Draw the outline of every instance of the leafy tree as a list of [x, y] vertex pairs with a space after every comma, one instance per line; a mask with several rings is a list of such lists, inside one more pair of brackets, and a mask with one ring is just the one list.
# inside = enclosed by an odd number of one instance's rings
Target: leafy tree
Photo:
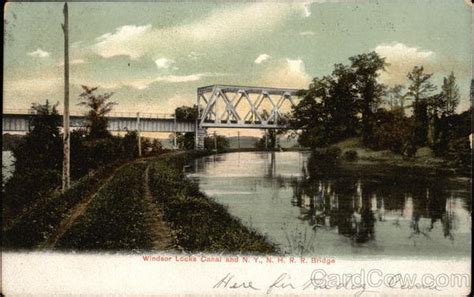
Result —
[[20, 208], [25, 206], [40, 198], [41, 196], [52, 188], [59, 185], [61, 180], [62, 160], [63, 156], [62, 145], [62, 137], [60, 133], [61, 118], [58, 113], [57, 108], [57, 104], [52, 105], [47, 100], [45, 104], [33, 104], [32, 108], [35, 112], [35, 116], [32, 117], [29, 124], [29, 131], [26, 135], [21, 143], [13, 149], [13, 155], [15, 159], [15, 170], [12, 176], [7, 182], [5, 186], [5, 197], [4, 201], [7, 207], [14, 209]]
[[182, 106], [175, 109], [175, 115], [177, 120], [184, 121], [195, 121], [198, 117], [198, 108], [196, 104], [191, 107], [187, 106]]
[[117, 103], [109, 101], [113, 93], [95, 94], [99, 87], [89, 87], [83, 85], [82, 87], [83, 91], [80, 95], [80, 99], [82, 100], [78, 105], [85, 106], [90, 108], [86, 116], [86, 128], [88, 132], [88, 138], [93, 139], [98, 139], [112, 136], [108, 130], [107, 131], [108, 123], [106, 116], [112, 109], [115, 104]]
[[191, 150], [194, 149], [195, 139], [195, 134], [192, 132], [187, 132], [183, 133], [177, 133], [176, 138], [177, 145], [179, 149]]
[[229, 148], [229, 141], [225, 136], [219, 135], [214, 135], [212, 136], [208, 136], [204, 138], [204, 148], [207, 150], [213, 150], [217, 147], [217, 151], [224, 151]]
[[372, 133], [374, 125], [373, 116], [374, 118], [374, 113], [378, 108], [380, 101], [385, 89], [385, 86], [377, 81], [377, 79], [381, 71], [385, 70], [386, 63], [384, 58], [380, 57], [376, 52], [369, 52], [371, 53], [362, 54], [355, 56], [349, 58], [355, 77], [355, 88], [357, 91], [360, 114], [362, 114], [362, 139], [365, 146], [369, 143]]
[[376, 124], [373, 133], [373, 141], [371, 144], [371, 149], [381, 150], [388, 149], [395, 153], [402, 154], [411, 157], [416, 152], [413, 148], [411, 133], [412, 129], [412, 120], [404, 116], [402, 108], [391, 111], [387, 111], [380, 108], [375, 115], [375, 122]]
[[428, 110], [431, 93], [436, 90], [436, 86], [433, 85], [430, 80], [433, 74], [426, 74], [423, 67], [415, 66], [411, 72], [406, 75], [410, 83], [408, 88], [407, 97], [413, 101], [414, 127], [414, 143], [421, 146], [426, 144], [428, 139], [428, 128], [430, 124]]
[[300, 135], [298, 141], [302, 146], [314, 148], [315, 147], [328, 145], [328, 137], [325, 137], [326, 131], [325, 123], [327, 116], [323, 102], [329, 99], [329, 91], [330, 79], [326, 77], [322, 79], [314, 78], [308, 89], [299, 91], [298, 96], [303, 97], [296, 106], [292, 108], [292, 112], [290, 118], [290, 124], [293, 129], [299, 131]]
[[398, 109], [402, 110], [403, 115], [404, 114], [406, 95], [402, 93], [405, 87], [403, 85], [397, 84], [387, 90], [386, 95], [387, 102], [390, 108], [390, 110], [394, 111], [394, 110]]
[[444, 78], [443, 81], [442, 90], [440, 96], [440, 108], [442, 115], [447, 116], [453, 115], [455, 112], [460, 100], [459, 88], [456, 83], [456, 78], [453, 72], [449, 76]]

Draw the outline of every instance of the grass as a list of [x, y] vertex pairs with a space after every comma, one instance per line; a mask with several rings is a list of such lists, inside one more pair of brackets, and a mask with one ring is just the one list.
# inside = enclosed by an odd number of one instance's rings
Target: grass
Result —
[[153, 195], [160, 204], [164, 212], [164, 217], [176, 235], [178, 248], [187, 252], [253, 253], [258, 254], [268, 254], [277, 252], [277, 248], [262, 235], [255, 231], [243, 225], [240, 221], [229, 214], [225, 207], [213, 201], [200, 192], [197, 185], [187, 180], [182, 170], [187, 161], [200, 155], [194, 153], [170, 157], [155, 161], [150, 170], [150, 187]]
[[62, 194], [53, 191], [41, 199], [43, 199], [36, 207], [26, 214], [15, 224], [8, 229], [2, 231], [2, 246], [6, 249], [30, 249], [39, 245], [47, 239], [59, 226], [62, 220], [70, 215], [72, 208], [86, 196], [92, 194], [100, 187], [101, 181], [105, 179], [117, 164], [105, 167], [93, 173], [87, 175], [76, 181], [66, 193]]
[[98, 192], [86, 211], [59, 240], [56, 245], [56, 249], [99, 251], [107, 250], [112, 251], [135, 251], [146, 250], [152, 247], [151, 237], [147, 231], [146, 219], [148, 211], [144, 198], [143, 177], [147, 163], [134, 163], [126, 165], [118, 170], [112, 179]]

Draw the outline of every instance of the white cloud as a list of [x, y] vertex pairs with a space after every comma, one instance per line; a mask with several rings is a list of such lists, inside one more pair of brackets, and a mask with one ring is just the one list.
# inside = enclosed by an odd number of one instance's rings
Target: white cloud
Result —
[[180, 76], [174, 75], [161, 76], [156, 78], [155, 81], [158, 82], [178, 83], [185, 82], [197, 81], [201, 79], [201, 78], [205, 76], [209, 76], [209, 75], [204, 73], [200, 73], [198, 74], [184, 75]]
[[265, 71], [261, 78], [257, 82], [265, 86], [274, 87], [301, 88], [307, 88], [311, 80], [311, 76], [306, 72], [304, 62], [303, 60], [298, 58], [299, 59], [290, 59], [282, 60], [276, 65], [269, 66]]
[[433, 51], [420, 49], [419, 47], [411, 47], [399, 42], [394, 42], [396, 43], [378, 45], [374, 50], [382, 57], [386, 57], [386, 62], [391, 65], [387, 67], [386, 71], [381, 73], [380, 79], [385, 83], [392, 84], [402, 83], [406, 80], [406, 76], [409, 71], [411, 71], [414, 66], [419, 66], [423, 65], [428, 66], [434, 62], [435, 53]]
[[309, 1], [303, 4], [304, 13], [304, 16], [307, 17], [311, 16], [311, 11], [310, 6], [312, 2], [313, 1]]
[[288, 66], [291, 71], [295, 73], [303, 73], [305, 72], [305, 68], [304, 63], [301, 59], [291, 60], [293, 59], [287, 59]]
[[305, 32], [300, 32], [299, 35], [303, 36], [314, 35], [316, 34], [312, 31], [303, 31]]
[[70, 61], [70, 64], [74, 64], [72, 65], [79, 64], [84, 64], [87, 62], [83, 59], [74, 59]]
[[255, 59], [254, 63], [259, 64], [260, 64], [271, 57], [270, 55], [266, 54], [261, 54]]
[[152, 84], [157, 82], [170, 83], [184, 83], [189, 82], [198, 81], [205, 77], [210, 77], [221, 76], [226, 75], [219, 73], [196, 73], [198, 74], [180, 75], [166, 75], [160, 76], [153, 78], [135, 79], [118, 82], [119, 85], [125, 86], [129, 86], [139, 90], [143, 90], [148, 88]]
[[96, 52], [101, 56], [105, 58], [108, 58], [116, 56], [128, 56], [132, 59], [136, 59], [143, 55], [148, 49], [144, 47], [140, 40], [148, 34], [151, 30], [151, 25], [140, 26], [132, 25], [127, 25], [117, 28], [114, 33], [107, 33], [97, 38], [96, 37], [97, 43], [93, 46]]
[[170, 67], [171, 65], [175, 63], [175, 61], [171, 59], [163, 58], [158, 58], [160, 59], [156, 59], [155, 62], [158, 68], [162, 69], [166, 69]]
[[[302, 2], [291, 3], [279, 2], [257, 2], [255, 3], [240, 3], [236, 5], [228, 5], [223, 9], [216, 10], [196, 21], [168, 27], [154, 28], [150, 25], [141, 26], [133, 25], [128, 25], [116, 28], [114, 32], [110, 32], [96, 38], [96, 42], [92, 47], [96, 53], [105, 58], [117, 56], [127, 56], [132, 59], [136, 59], [150, 52], [167, 50], [174, 51], [178, 48], [189, 48], [191, 43], [198, 42], [200, 47], [213, 46], [211, 47], [222, 46], [230, 42], [238, 43], [243, 38], [248, 38], [251, 34], [271, 33], [276, 27], [281, 25], [283, 20], [290, 17], [301, 9]], [[194, 60], [199, 56], [192, 53], [188, 56]]]
[[41, 49], [41, 48], [36, 49], [38, 50], [31, 52], [26, 54], [32, 57], [41, 58], [46, 58], [50, 56], [50, 53]]

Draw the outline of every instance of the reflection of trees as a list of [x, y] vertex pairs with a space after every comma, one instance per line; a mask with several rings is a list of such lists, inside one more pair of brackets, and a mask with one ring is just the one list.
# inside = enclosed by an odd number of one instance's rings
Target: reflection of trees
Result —
[[[329, 228], [337, 228], [339, 234], [352, 238], [356, 242], [361, 243], [366, 242], [375, 238], [376, 221], [385, 221], [384, 214], [385, 210], [399, 212], [398, 216], [393, 224], [399, 227], [398, 219], [405, 217], [410, 220], [410, 227], [409, 240], [420, 236], [430, 238], [429, 232], [433, 230], [436, 223], [440, 220], [444, 237], [454, 240], [452, 233], [454, 210], [445, 190], [445, 185], [442, 180], [425, 178], [418, 176], [396, 175], [378, 177], [374, 179], [364, 179], [359, 183], [355, 177], [340, 177], [336, 178], [312, 177], [293, 181], [294, 196], [293, 200], [295, 206], [305, 208], [308, 214], [305, 219], [315, 228], [325, 226]], [[421, 219], [430, 219], [430, 227], [422, 227], [420, 223]], [[404, 208], [410, 211], [404, 213]], [[309, 203], [303, 202], [309, 199]]]

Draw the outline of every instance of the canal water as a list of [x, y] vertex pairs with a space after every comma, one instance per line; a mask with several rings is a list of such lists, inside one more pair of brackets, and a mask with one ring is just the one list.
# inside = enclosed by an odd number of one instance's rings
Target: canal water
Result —
[[393, 170], [379, 165], [351, 165], [347, 168], [340, 168], [328, 174], [309, 176], [306, 169], [309, 154], [301, 152], [247, 152], [223, 154], [205, 157], [193, 161], [188, 177], [199, 184], [200, 190], [219, 203], [226, 206], [231, 214], [239, 219], [247, 226], [264, 234], [285, 253], [295, 255], [309, 255], [371, 258], [388, 256], [407, 257], [469, 257], [471, 248], [471, 230], [470, 189], [469, 181], [461, 178], [450, 178], [440, 175], [414, 173], [406, 169]]

